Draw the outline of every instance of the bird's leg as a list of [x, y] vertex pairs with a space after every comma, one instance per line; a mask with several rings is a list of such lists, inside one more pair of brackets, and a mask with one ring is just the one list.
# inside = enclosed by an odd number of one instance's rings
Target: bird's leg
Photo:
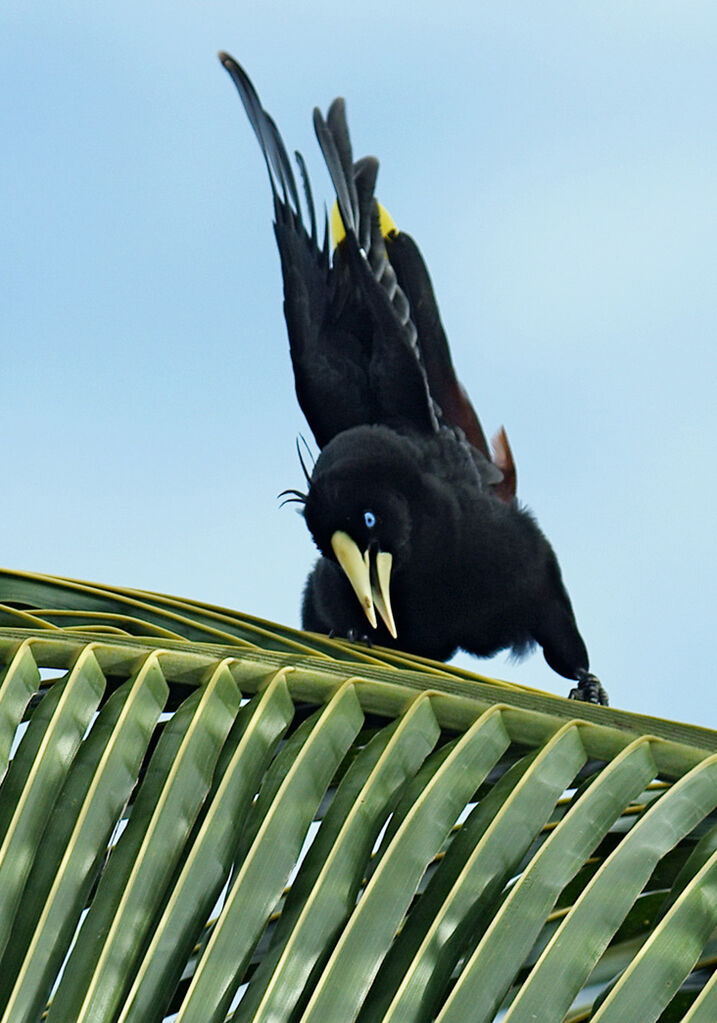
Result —
[[585, 669], [580, 669], [576, 674], [576, 678], [578, 685], [570, 691], [568, 699], [572, 699], [606, 706], [610, 704], [607, 693], [597, 677]]
[[578, 684], [570, 692], [568, 698], [601, 705], [609, 705], [608, 696], [598, 678], [587, 670], [588, 659], [587, 650], [578, 630], [570, 602], [560, 578], [556, 575], [552, 597], [543, 600], [541, 620], [534, 632], [534, 638], [541, 644], [547, 662], [553, 670], [567, 678], [576, 680]]

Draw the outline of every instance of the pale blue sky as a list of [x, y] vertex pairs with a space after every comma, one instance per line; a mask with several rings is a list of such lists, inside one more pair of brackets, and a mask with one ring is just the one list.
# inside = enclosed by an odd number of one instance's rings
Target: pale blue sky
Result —
[[[591, 659], [618, 707], [715, 726], [714, 648], [717, 558], [714, 455], [717, 300], [717, 9], [713, 3], [439, 3], [217, 2], [34, 3], [5, 0], [0, 13], [0, 131], [3, 139], [0, 276], [0, 392], [4, 493], [1, 561], [5, 566], [159, 590], [214, 602], [297, 626], [300, 592], [314, 552], [301, 518], [275, 500], [280, 489], [301, 484], [293, 438], [306, 429], [295, 401], [281, 308], [281, 287], [265, 170], [234, 89], [214, 54], [223, 47], [245, 65], [290, 147], [304, 150], [319, 198], [330, 196], [311, 128], [311, 107], [345, 95], [356, 153], [374, 152], [382, 160], [378, 192], [398, 223], [418, 240], [429, 265], [460, 374], [489, 433], [505, 423], [518, 463], [520, 493], [556, 547]], [[566, 687], [537, 654], [520, 664], [472, 661], [476, 670], [564, 693]]]

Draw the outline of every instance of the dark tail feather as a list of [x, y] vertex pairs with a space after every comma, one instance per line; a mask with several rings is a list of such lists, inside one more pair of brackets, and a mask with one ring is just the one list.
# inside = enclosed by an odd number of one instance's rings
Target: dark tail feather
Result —
[[359, 244], [367, 253], [371, 247], [372, 222], [376, 205], [374, 193], [379, 166], [378, 160], [374, 157], [368, 156], [357, 160], [353, 167], [353, 173], [358, 205]]
[[219, 57], [220, 61], [234, 82], [260, 146], [269, 174], [271, 185], [275, 195], [281, 190], [284, 202], [288, 203], [290, 197], [296, 213], [300, 215], [299, 198], [294, 175], [282, 139], [272, 118], [263, 108], [254, 86], [240, 65], [229, 55], [220, 50]]
[[314, 108], [313, 119], [317, 139], [333, 184], [345, 230], [353, 232], [358, 238], [358, 199], [353, 178], [353, 163], [351, 146], [345, 119], [345, 105], [343, 99], [339, 98], [332, 103], [326, 121], [318, 108]]
[[311, 238], [314, 244], [318, 245], [317, 229], [315, 207], [309, 181], [308, 173], [304, 159], [302, 154], [297, 150], [294, 155], [300, 171], [309, 218], [311, 231]]
[[271, 142], [270, 157], [273, 166], [277, 169], [282, 186], [284, 202], [287, 203], [287, 188], [295, 209], [298, 213], [300, 209], [298, 192], [292, 168], [282, 140], [277, 127], [271, 116], [265, 113], [265, 119], [266, 129]]
[[359, 247], [367, 258], [374, 278], [384, 291], [403, 330], [406, 343], [413, 349], [416, 358], [420, 359], [416, 345], [416, 332], [408, 300], [399, 285], [387, 254], [385, 242], [379, 227], [378, 206], [374, 194], [379, 165], [376, 157], [368, 156], [353, 162], [351, 142], [347, 124], [344, 99], [338, 98], [331, 105], [325, 120], [317, 107], [314, 111], [314, 123], [317, 136], [335, 191], [345, 231], [354, 236]]

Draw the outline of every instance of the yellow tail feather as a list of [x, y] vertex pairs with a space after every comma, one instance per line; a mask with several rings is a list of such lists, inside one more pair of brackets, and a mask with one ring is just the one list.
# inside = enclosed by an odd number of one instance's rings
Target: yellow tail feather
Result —
[[[330, 229], [331, 237], [334, 248], [342, 241], [346, 233], [339, 209], [338, 202], [335, 201], [332, 209], [330, 221]], [[393, 219], [386, 209], [378, 202], [379, 224], [382, 235], [386, 237], [391, 233], [397, 233], [398, 229]]]

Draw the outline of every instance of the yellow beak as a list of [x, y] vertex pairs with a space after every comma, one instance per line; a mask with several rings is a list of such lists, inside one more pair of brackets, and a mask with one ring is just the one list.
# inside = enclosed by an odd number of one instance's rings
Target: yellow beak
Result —
[[372, 567], [368, 550], [361, 553], [353, 539], [344, 531], [336, 531], [331, 538], [331, 545], [340, 566], [345, 573], [373, 629], [377, 627], [376, 609], [393, 639], [398, 636], [391, 607], [389, 589], [392, 564], [392, 555], [387, 552], [378, 552]]

